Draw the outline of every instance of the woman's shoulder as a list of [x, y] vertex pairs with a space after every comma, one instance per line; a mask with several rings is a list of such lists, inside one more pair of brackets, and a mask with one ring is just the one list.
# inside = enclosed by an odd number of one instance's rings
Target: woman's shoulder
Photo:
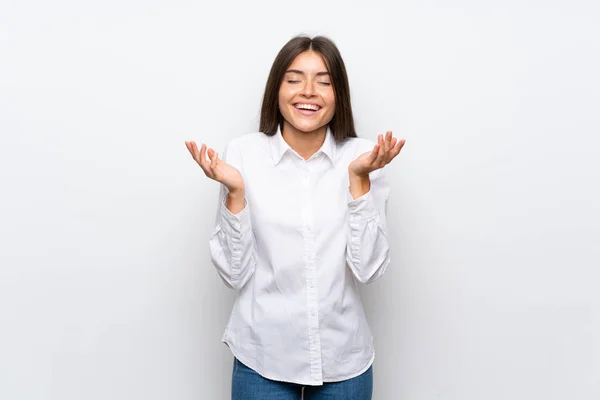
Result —
[[268, 142], [269, 137], [265, 134], [261, 132], [249, 132], [233, 138], [227, 143], [226, 148], [231, 149], [235, 149], [236, 151], [243, 152], [256, 150], [256, 148], [264, 147]]
[[338, 143], [338, 148], [342, 153], [346, 153], [352, 156], [356, 156], [368, 151], [372, 150], [376, 143], [375, 141], [366, 138], [360, 137], [350, 137], [352, 138], [347, 138], [344, 142]]
[[247, 166], [264, 157], [264, 155], [268, 148], [268, 136], [260, 132], [250, 132], [230, 139], [225, 145], [223, 153], [223, 160], [233, 165], [241, 170], [245, 164]]
[[229, 144], [240, 145], [248, 145], [261, 144], [266, 141], [267, 141], [268, 137], [267, 135], [261, 132], [247, 132], [249, 133], [242, 134], [230, 139]]

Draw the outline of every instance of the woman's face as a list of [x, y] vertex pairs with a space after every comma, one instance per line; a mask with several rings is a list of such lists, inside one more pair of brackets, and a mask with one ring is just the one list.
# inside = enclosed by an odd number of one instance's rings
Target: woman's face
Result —
[[291, 64], [285, 74], [279, 90], [278, 104], [285, 121], [293, 127], [302, 132], [313, 132], [327, 125], [333, 117], [335, 112], [335, 95], [329, 74], [323, 58], [319, 53], [312, 51], [307, 51], [298, 55]]

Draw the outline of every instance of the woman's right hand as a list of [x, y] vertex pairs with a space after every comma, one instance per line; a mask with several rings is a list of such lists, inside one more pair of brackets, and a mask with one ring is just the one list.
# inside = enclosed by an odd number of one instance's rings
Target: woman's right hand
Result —
[[[199, 151], [196, 144], [194, 141], [186, 141], [185, 144], [194, 159], [200, 166], [206, 175], [208, 177], [226, 186], [230, 192], [243, 192], [244, 188], [244, 184], [242, 176], [239, 171], [219, 158], [217, 152], [203, 144]], [[207, 152], [209, 159], [206, 158]]]

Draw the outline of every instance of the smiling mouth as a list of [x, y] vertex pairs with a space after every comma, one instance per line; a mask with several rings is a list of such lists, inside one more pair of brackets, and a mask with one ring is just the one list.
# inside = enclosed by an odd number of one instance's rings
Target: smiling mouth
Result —
[[301, 114], [306, 115], [312, 115], [319, 111], [322, 107], [318, 105], [314, 104], [301, 103], [297, 103], [293, 105]]

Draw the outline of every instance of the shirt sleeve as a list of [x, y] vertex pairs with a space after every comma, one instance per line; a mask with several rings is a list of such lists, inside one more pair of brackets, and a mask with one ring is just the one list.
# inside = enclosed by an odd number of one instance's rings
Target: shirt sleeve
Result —
[[[257, 254], [255, 240], [251, 225], [250, 208], [247, 201], [244, 209], [239, 214], [233, 214], [226, 206], [228, 190], [225, 186], [221, 184], [215, 226], [212, 236], [209, 240], [209, 244], [212, 263], [228, 287], [239, 290], [249, 281], [253, 274], [257, 263]], [[223, 154], [223, 160], [236, 168], [243, 174], [241, 167], [241, 156], [231, 142]]]
[[370, 173], [370, 191], [354, 200], [348, 188], [347, 194], [348, 204], [348, 220], [346, 258], [347, 263], [357, 280], [363, 283], [370, 283], [379, 278], [386, 270], [390, 262], [386, 219], [387, 215], [387, 205], [389, 194], [389, 186], [382, 168]]

